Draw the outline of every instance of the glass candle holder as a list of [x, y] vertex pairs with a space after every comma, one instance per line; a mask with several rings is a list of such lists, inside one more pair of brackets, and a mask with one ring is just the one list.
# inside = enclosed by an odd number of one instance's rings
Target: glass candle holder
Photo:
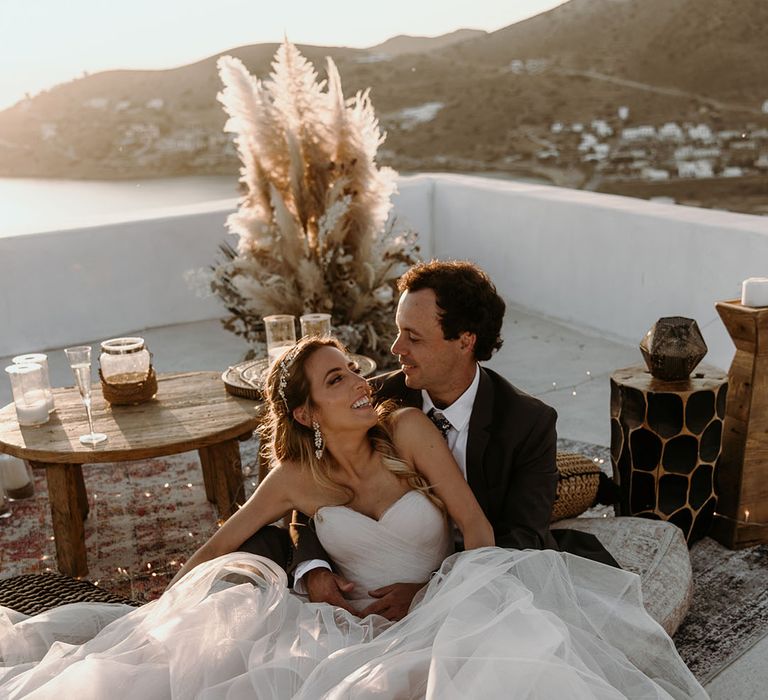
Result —
[[48, 411], [50, 415], [55, 409], [54, 398], [50, 383], [47, 355], [43, 353], [31, 353], [14, 357], [11, 361], [15, 364], [38, 364], [42, 367], [44, 388], [48, 405]]
[[28, 498], [34, 496], [34, 480], [31, 468], [28, 463], [18, 458], [5, 454], [0, 454], [0, 493], [4, 492], [7, 497], [12, 500], [18, 500]]
[[291, 315], [271, 315], [263, 318], [266, 334], [268, 359], [271, 364], [288, 349], [296, 344], [296, 340], [295, 317]]
[[101, 341], [101, 352], [99, 358], [99, 363], [102, 376], [105, 381], [112, 384], [132, 384], [145, 380], [149, 374], [151, 357], [143, 338], [137, 337], [124, 337]]
[[151, 354], [147, 348], [144, 339], [140, 337], [123, 337], [101, 341], [101, 352], [99, 358], [99, 372], [104, 399], [111, 405], [137, 405], [154, 398], [157, 393], [157, 377], [151, 362]]
[[42, 366], [36, 363], [14, 364], [4, 368], [9, 376], [19, 425], [26, 427], [38, 426], [47, 423], [49, 419], [49, 405], [45, 389], [47, 383], [45, 382]]
[[314, 336], [323, 337], [331, 336], [331, 315], [326, 313], [312, 313], [300, 316], [301, 333], [302, 337]]

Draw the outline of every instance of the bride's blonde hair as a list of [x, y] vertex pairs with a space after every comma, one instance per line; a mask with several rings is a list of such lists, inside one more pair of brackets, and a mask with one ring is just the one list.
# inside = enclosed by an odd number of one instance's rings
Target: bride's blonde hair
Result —
[[[269, 370], [266, 382], [266, 395], [268, 414], [259, 429], [262, 447], [270, 462], [289, 461], [296, 463], [309, 470], [316, 483], [321, 487], [337, 492], [346, 499], [344, 503], [350, 502], [354, 497], [352, 489], [335, 481], [331, 474], [336, 462], [332, 454], [326, 449], [319, 459], [315, 453], [314, 430], [300, 423], [293, 415], [294, 408], [305, 406], [310, 412], [314, 406], [311, 398], [309, 378], [306, 373], [306, 362], [317, 350], [324, 347], [333, 347], [347, 354], [343, 345], [334, 338], [309, 337], [301, 340], [278, 359]], [[381, 456], [383, 465], [398, 478], [405, 480], [411, 489], [421, 491], [442, 510], [444, 505], [432, 492], [427, 481], [397, 454], [392, 437], [392, 404], [377, 408], [379, 419], [376, 425], [368, 430], [368, 436], [374, 450]]]

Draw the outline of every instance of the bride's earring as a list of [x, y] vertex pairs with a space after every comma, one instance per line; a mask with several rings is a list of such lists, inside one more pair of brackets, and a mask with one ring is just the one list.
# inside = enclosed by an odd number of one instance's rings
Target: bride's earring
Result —
[[313, 420], [312, 425], [314, 433], [315, 456], [319, 460], [323, 457], [324, 443], [323, 436], [321, 432], [320, 427], [317, 421]]

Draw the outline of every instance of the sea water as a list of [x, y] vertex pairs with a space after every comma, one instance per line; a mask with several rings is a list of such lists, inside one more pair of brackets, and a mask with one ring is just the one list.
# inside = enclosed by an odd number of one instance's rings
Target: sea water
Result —
[[238, 196], [237, 174], [230, 176], [197, 176], [173, 178], [115, 181], [9, 178], [0, 178], [0, 237], [22, 235], [46, 231], [53, 231], [96, 223], [100, 219], [124, 216], [128, 219], [152, 210], [225, 200], [234, 203]]

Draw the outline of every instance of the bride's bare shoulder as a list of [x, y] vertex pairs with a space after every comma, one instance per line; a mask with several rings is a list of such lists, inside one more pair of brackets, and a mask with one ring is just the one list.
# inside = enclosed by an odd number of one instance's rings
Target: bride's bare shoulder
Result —
[[269, 474], [284, 480], [295, 480], [302, 481], [306, 479], [309, 474], [309, 470], [303, 467], [300, 462], [291, 460], [274, 460], [269, 467]]
[[395, 410], [389, 415], [389, 419], [393, 428], [403, 426], [407, 427], [413, 424], [419, 425], [426, 417], [420, 409], [413, 407], [402, 407]]
[[420, 409], [412, 407], [406, 407], [395, 410], [389, 417], [391, 433], [395, 442], [402, 440], [413, 440], [423, 433], [425, 426], [432, 426], [431, 422]]

